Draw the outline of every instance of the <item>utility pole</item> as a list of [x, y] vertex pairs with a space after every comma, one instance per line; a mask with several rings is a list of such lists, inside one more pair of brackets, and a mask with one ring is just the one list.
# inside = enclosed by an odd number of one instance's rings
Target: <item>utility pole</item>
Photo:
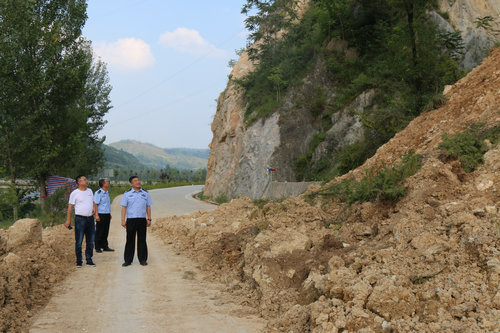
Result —
[[271, 201], [273, 196], [272, 187], [272, 178], [273, 172], [276, 172], [276, 169], [270, 168], [268, 168], [267, 171], [269, 172], [270, 178], [270, 193], [269, 197]]

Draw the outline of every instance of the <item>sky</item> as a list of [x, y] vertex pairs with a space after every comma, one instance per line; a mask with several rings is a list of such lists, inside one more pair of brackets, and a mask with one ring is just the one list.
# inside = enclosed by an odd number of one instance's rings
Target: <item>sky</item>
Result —
[[150, 143], [163, 148], [183, 147], [190, 148], [206, 148], [213, 138], [210, 126], [217, 107], [216, 99], [225, 88], [230, 71], [228, 60], [238, 58], [234, 51], [245, 46], [247, 33], [244, 27], [245, 16], [240, 13], [245, 0], [218, 0], [214, 1], [188, 0], [88, 0], [87, 22], [82, 34], [91, 41], [95, 55], [106, 61], [112, 91], [110, 95], [113, 107], [106, 116], [107, 124], [99, 135], [106, 137], [105, 144], [127, 139]]

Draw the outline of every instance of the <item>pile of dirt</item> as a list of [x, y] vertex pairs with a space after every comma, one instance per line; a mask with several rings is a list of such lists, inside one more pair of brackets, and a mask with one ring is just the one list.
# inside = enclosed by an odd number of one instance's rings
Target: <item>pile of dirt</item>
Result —
[[0, 332], [14, 332], [27, 331], [32, 317], [50, 300], [52, 287], [67, 275], [74, 263], [74, 251], [70, 251], [74, 242], [73, 233], [68, 231], [63, 225], [42, 229], [40, 221], [33, 219], [18, 220], [9, 230], [0, 230]]
[[227, 285], [230, 292], [247, 297], [248, 303], [259, 308], [271, 331], [292, 332], [420, 332], [495, 331], [500, 327], [500, 165], [500, 147], [491, 146], [484, 157], [485, 163], [472, 173], [465, 174], [457, 160], [442, 160], [437, 149], [442, 134], [462, 131], [472, 122], [483, 122], [489, 125], [500, 125], [500, 48], [496, 48], [484, 62], [448, 91], [449, 102], [442, 108], [423, 114], [378, 151], [375, 156], [349, 175], [360, 177], [366, 168], [382, 164], [390, 165], [411, 149], [424, 156], [422, 170], [406, 180], [407, 195], [395, 204], [378, 202], [347, 205], [320, 198], [311, 201], [304, 197], [293, 197], [280, 202], [271, 202], [260, 208], [249, 198], [235, 199], [213, 211], [159, 220], [152, 228], [167, 242], [196, 259], [202, 268]]

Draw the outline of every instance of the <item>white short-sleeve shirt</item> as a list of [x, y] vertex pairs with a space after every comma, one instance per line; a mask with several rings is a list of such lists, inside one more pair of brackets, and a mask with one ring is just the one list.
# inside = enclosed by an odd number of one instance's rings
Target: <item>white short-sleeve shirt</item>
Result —
[[88, 216], [92, 216], [93, 204], [93, 194], [91, 189], [88, 188], [84, 191], [77, 189], [71, 192], [69, 199], [69, 204], [73, 205], [75, 210], [76, 215]]

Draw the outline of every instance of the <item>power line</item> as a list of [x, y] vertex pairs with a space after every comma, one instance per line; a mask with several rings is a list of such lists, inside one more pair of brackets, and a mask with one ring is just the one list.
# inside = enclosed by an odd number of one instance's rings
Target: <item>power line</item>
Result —
[[[214, 50], [212, 50], [199, 57], [192, 62], [182, 68], [171, 75], [152, 86], [147, 89], [123, 102], [119, 105], [114, 108], [119, 108], [125, 105], [138, 98], [143, 96], [152, 91], [156, 89], [170, 80], [174, 78], [178, 75], [196, 64], [214, 52]], [[244, 28], [238, 32], [222, 42], [215, 46], [216, 49], [226, 44], [244, 31], [246, 30]]]
[[120, 125], [129, 121], [144, 117], [144, 115], [154, 113], [162, 110], [166, 108], [174, 105], [184, 100], [186, 100], [202, 93], [212, 86], [213, 85], [211, 85], [201, 89], [194, 93], [174, 100], [168, 103], [161, 106], [156, 107], [147, 111], [143, 112], [136, 116], [128, 118], [118, 122], [114, 122], [113, 125], [114, 126]]

